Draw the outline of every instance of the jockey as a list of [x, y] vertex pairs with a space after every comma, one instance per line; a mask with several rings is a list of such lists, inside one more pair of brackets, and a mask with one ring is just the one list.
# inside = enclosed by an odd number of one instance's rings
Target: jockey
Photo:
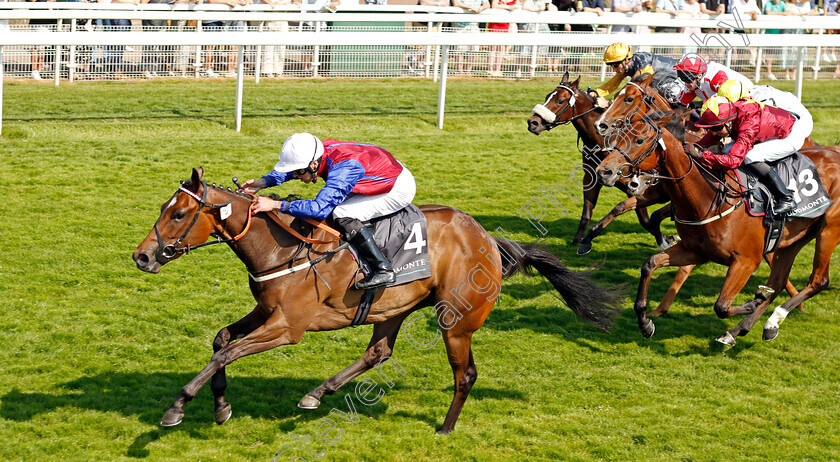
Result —
[[684, 88], [677, 98], [681, 104], [688, 105], [697, 98], [704, 102], [716, 94], [723, 83], [729, 80], [736, 80], [742, 83], [748, 90], [753, 87], [753, 83], [746, 77], [739, 73], [713, 61], [707, 62], [695, 54], [687, 54], [674, 67], [680, 80], [684, 83]]
[[716, 94], [704, 103], [699, 120], [696, 125], [707, 129], [707, 134], [696, 144], [706, 147], [718, 144], [724, 137], [731, 137], [733, 141], [723, 148], [723, 154], [715, 154], [707, 150], [702, 152], [694, 145], [688, 143], [686, 151], [693, 158], [704, 161], [710, 165], [730, 169], [736, 168], [742, 164], [748, 164], [758, 175], [759, 180], [768, 187], [774, 196], [775, 202], [773, 213], [779, 215], [791, 212], [795, 207], [793, 193], [788, 189], [775, 170], [766, 163], [784, 158], [794, 153], [801, 148], [804, 138], [801, 127], [797, 127], [797, 119], [787, 111], [749, 99], [743, 99], [732, 102]]
[[747, 98], [783, 109], [789, 112], [798, 119], [797, 125], [801, 126], [800, 135], [804, 135], [803, 142], [811, 133], [813, 129], [813, 119], [810, 113], [795, 95], [791, 93], [777, 89], [768, 85], [753, 86], [752, 89], [748, 89], [743, 83], [737, 80], [730, 80], [722, 84], [718, 90], [718, 94], [733, 102], [743, 98]]
[[276, 210], [299, 218], [324, 219], [330, 217], [332, 222], [343, 234], [344, 239], [354, 245], [374, 272], [355, 284], [358, 289], [376, 288], [396, 280], [395, 273], [390, 263], [375, 242], [371, 230], [361, 222], [396, 212], [410, 204], [416, 193], [415, 180], [411, 173], [385, 149], [369, 144], [340, 141], [329, 139], [321, 140], [309, 133], [296, 133], [285, 140], [274, 169], [261, 178], [248, 180], [241, 186], [244, 191], [253, 194], [264, 188], [274, 186], [293, 179], [315, 183], [318, 177], [325, 179], [325, 185], [312, 200], [276, 201], [264, 196], [257, 197], [251, 208], [251, 214]]
[[615, 71], [615, 75], [601, 87], [593, 90], [589, 90], [590, 96], [596, 99], [596, 106], [606, 108], [609, 104], [604, 97], [616, 90], [626, 77], [632, 78], [644, 73], [660, 75], [654, 78], [653, 86], [670, 101], [675, 101], [682, 86], [673, 70], [674, 65], [678, 62], [674, 59], [646, 52], [634, 53], [628, 45], [622, 42], [612, 43], [605, 51], [603, 61]]

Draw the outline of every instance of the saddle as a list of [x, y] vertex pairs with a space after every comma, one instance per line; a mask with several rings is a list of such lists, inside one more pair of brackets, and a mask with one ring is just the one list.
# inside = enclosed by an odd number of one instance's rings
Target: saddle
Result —
[[[426, 217], [417, 206], [411, 204], [395, 213], [374, 219], [364, 224], [373, 228], [373, 235], [376, 243], [390, 262], [396, 274], [396, 281], [382, 287], [365, 290], [358, 309], [351, 326], [361, 325], [366, 319], [376, 293], [383, 288], [396, 286], [431, 277], [431, 266], [428, 254], [428, 244], [426, 224]], [[358, 270], [367, 275], [371, 271], [360, 257], [352, 244], [349, 248], [359, 266]]]
[[772, 212], [773, 204], [773, 196], [770, 192], [755, 176], [749, 167], [743, 166], [737, 169], [742, 192], [746, 192], [747, 211], [752, 216], [759, 216], [764, 217], [764, 225], [768, 230], [765, 239], [765, 253], [774, 251], [778, 246], [785, 223], [796, 218], [816, 218], [824, 214], [833, 202], [821, 182], [816, 167], [810, 158], [799, 153], [769, 164], [776, 169], [780, 177], [794, 194], [796, 205], [794, 211], [784, 217], [774, 216]]

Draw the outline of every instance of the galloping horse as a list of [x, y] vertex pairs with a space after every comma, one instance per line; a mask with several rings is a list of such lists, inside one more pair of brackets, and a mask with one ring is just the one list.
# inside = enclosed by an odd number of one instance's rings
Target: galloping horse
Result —
[[[660, 222], [671, 213], [667, 205], [649, 217], [646, 207], [654, 204], [667, 203], [669, 199], [663, 192], [662, 188], [655, 185], [650, 186], [644, 177], [633, 178], [620, 184], [619, 189], [628, 194], [629, 198], [615, 206], [611, 212], [606, 216], [584, 237], [592, 216], [602, 186], [595, 177], [595, 168], [603, 158], [600, 147], [604, 145], [604, 138], [595, 131], [594, 126], [595, 120], [601, 115], [601, 110], [595, 106], [594, 101], [587, 93], [579, 89], [580, 78], [570, 83], [568, 71], [555, 90], [547, 95], [546, 102], [528, 120], [529, 131], [537, 135], [563, 124], [572, 123], [583, 142], [584, 190], [584, 202], [579, 227], [571, 244], [580, 244], [577, 252], [582, 255], [591, 251], [591, 241], [611, 222], [620, 215], [634, 209], [641, 225], [655, 237], [659, 250], [666, 248], [676, 240], [671, 236], [663, 236], [660, 229]], [[628, 193], [628, 188], [633, 188], [637, 195]]]
[[[631, 135], [639, 137], [654, 136], [655, 123], [634, 125], [634, 123], [644, 120], [650, 112], [663, 113], [672, 109], [672, 105], [652, 86], [654, 74], [641, 74], [633, 79], [618, 93], [610, 106], [594, 124], [597, 133], [613, 140], [611, 147], [621, 150], [632, 144]], [[695, 266], [691, 265], [679, 269], [674, 281], [657, 308], [649, 314], [652, 318], [666, 313], [681, 287]], [[613, 186], [618, 181], [620, 185], [624, 176], [635, 178], [639, 175], [628, 171], [630, 164], [624, 162], [619, 158], [618, 167], [613, 163], [607, 163], [611, 168], [601, 168], [599, 174], [599, 181], [606, 186]], [[690, 142], [695, 142], [702, 137], [703, 131], [695, 128], [689, 121], [690, 110], [681, 110], [679, 117], [672, 117], [668, 125], [671, 129], [679, 132]], [[786, 284], [786, 289], [792, 297], [799, 293], [789, 280]], [[756, 306], [764, 300], [764, 294], [760, 294], [748, 306]], [[765, 254], [765, 259], [772, 268], [772, 254]], [[809, 136], [803, 147], [814, 146], [813, 142]], [[631, 133], [634, 127], [640, 127], [643, 132]], [[638, 194], [631, 185], [628, 192]]]
[[[749, 215], [744, 204], [746, 193], [742, 193], [737, 179], [730, 173], [710, 170], [684, 153], [682, 141], [662, 126], [675, 114], [672, 110], [666, 113], [654, 113], [633, 125], [633, 132], [643, 133], [633, 140], [631, 150], [612, 154], [602, 162], [598, 172], [611, 174], [616, 162], [625, 163], [634, 171], [658, 171], [672, 201], [677, 229], [681, 238], [678, 244], [649, 258], [643, 266], [634, 308], [640, 329], [647, 338], [653, 335], [655, 327], [646, 314], [648, 289], [653, 271], [664, 266], [692, 267], [710, 260], [729, 267], [721, 292], [713, 308], [719, 317], [746, 315], [738, 325], [718, 338], [718, 342], [733, 345], [737, 336], [746, 335], [757, 320], [785, 285], [795, 257], [804, 245], [816, 237], [816, 248], [811, 276], [806, 287], [786, 302], [777, 307], [765, 326], [763, 338], [771, 341], [778, 333], [778, 325], [792, 309], [828, 286], [830, 256], [840, 240], [840, 159], [840, 147], [815, 146], [799, 151], [814, 162], [824, 186], [834, 202], [824, 215], [814, 219], [796, 218], [786, 224], [778, 249], [773, 256], [768, 285], [774, 291], [765, 299], [759, 297], [743, 305], [734, 307], [732, 303], [762, 259], [766, 233], [762, 218]], [[649, 136], [641, 125], [648, 125], [654, 136]], [[806, 184], [807, 189], [817, 185]]]
[[[288, 215], [277, 216], [277, 223], [264, 213], [250, 216], [252, 196], [208, 185], [202, 180], [203, 170], [193, 170], [192, 175], [163, 206], [153, 229], [132, 254], [138, 269], [156, 274], [164, 264], [199, 246], [215, 243], [227, 243], [251, 274], [250, 289], [258, 305], [240, 320], [220, 330], [213, 343], [214, 354], [205, 368], [182, 389], [177, 399], [166, 412], [160, 424], [171, 427], [182, 422], [184, 406], [209, 379], [215, 399], [215, 420], [221, 425], [231, 416], [231, 407], [224, 397], [226, 386], [225, 367], [240, 357], [299, 342], [305, 332], [339, 329], [350, 326], [363, 292], [352, 288], [357, 266], [351, 254], [329, 234]], [[585, 277], [564, 267], [551, 253], [531, 245], [522, 245], [490, 236], [468, 213], [442, 206], [428, 205], [420, 207], [427, 218], [427, 235], [423, 245], [428, 245], [432, 277], [379, 291], [365, 323], [375, 325], [369, 347], [360, 359], [314, 389], [303, 398], [298, 406], [312, 410], [321, 404], [319, 400], [390, 357], [400, 326], [410, 313], [425, 306], [435, 306], [448, 358], [454, 374], [454, 398], [439, 433], [451, 432], [477, 376], [471, 345], [472, 334], [482, 325], [499, 295], [502, 279], [520, 270], [535, 270], [547, 277], [575, 313], [606, 331], [618, 312], [618, 292], [589, 283]], [[212, 234], [218, 240], [206, 242]]]

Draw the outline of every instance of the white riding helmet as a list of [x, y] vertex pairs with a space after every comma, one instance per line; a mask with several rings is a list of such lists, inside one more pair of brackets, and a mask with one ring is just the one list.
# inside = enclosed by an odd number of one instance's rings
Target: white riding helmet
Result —
[[320, 159], [324, 152], [324, 145], [318, 138], [309, 133], [296, 133], [285, 140], [279, 156], [279, 160], [275, 165], [274, 170], [283, 173], [301, 169], [308, 168], [312, 161]]

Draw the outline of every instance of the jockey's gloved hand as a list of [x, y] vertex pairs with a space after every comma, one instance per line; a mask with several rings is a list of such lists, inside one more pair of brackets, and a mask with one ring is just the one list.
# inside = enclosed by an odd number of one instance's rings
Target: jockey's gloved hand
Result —
[[686, 153], [691, 157], [697, 160], [701, 159], [703, 154], [703, 150], [695, 143], [684, 143], [684, 149]]

